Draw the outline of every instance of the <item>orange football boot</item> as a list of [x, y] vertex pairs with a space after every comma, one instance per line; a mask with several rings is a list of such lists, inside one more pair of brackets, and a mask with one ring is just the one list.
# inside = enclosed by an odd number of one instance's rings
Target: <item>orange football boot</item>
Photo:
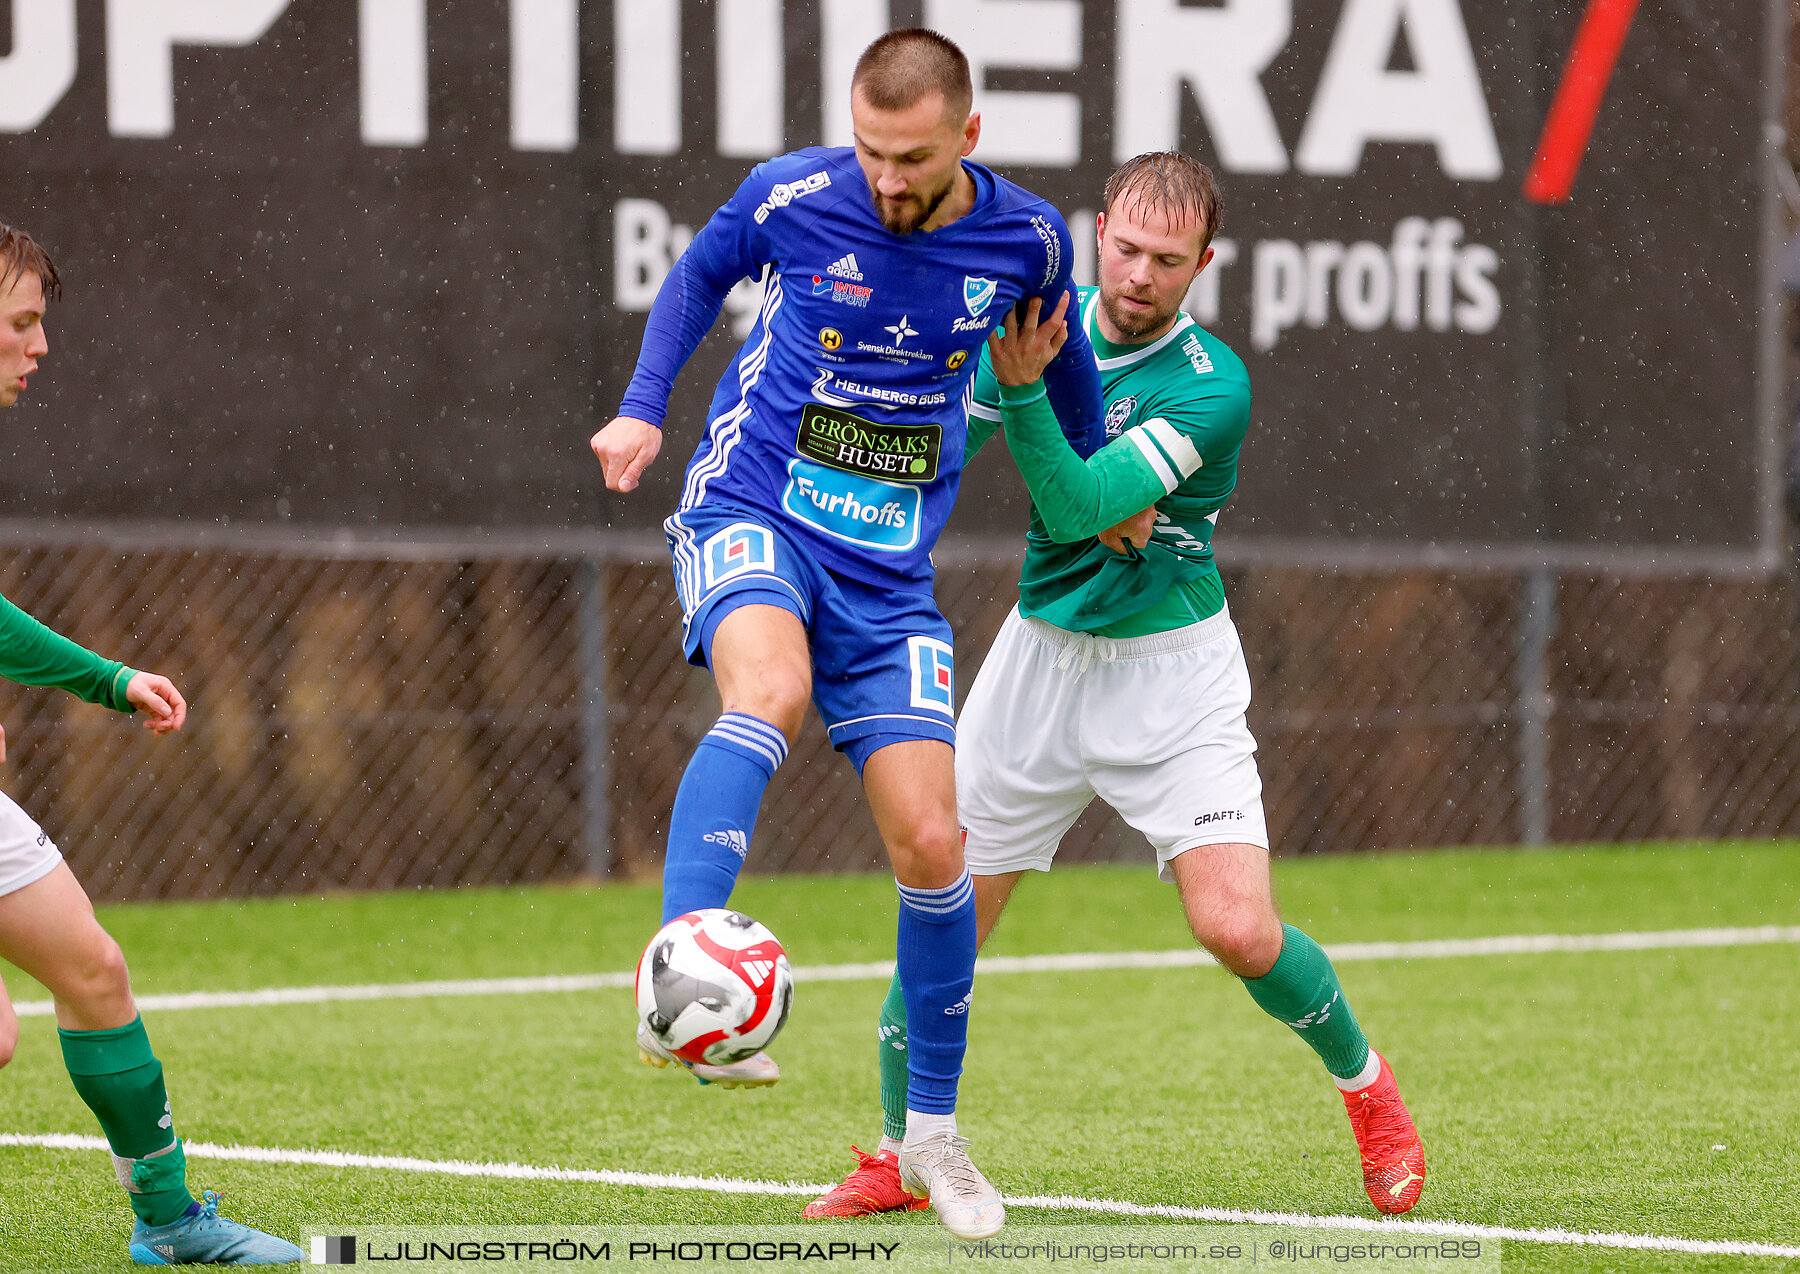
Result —
[[1401, 1096], [1389, 1063], [1377, 1053], [1380, 1064], [1377, 1079], [1366, 1088], [1342, 1094], [1361, 1156], [1365, 1190], [1377, 1211], [1391, 1216], [1406, 1213], [1418, 1203], [1427, 1171], [1422, 1142]]
[[842, 1182], [804, 1208], [803, 1218], [855, 1217], [897, 1210], [921, 1210], [930, 1205], [928, 1199], [914, 1197], [901, 1184], [897, 1156], [891, 1151], [870, 1155], [851, 1145], [859, 1164]]

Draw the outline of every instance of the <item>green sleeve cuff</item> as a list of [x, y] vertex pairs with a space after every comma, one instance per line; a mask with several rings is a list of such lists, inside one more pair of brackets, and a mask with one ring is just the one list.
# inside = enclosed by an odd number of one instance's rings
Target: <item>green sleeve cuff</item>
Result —
[[1047, 389], [1041, 379], [1022, 386], [999, 385], [1000, 400], [1003, 407], [1024, 406], [1047, 397]]
[[130, 681], [140, 671], [121, 663], [108, 682], [108, 697], [105, 706], [117, 711], [133, 714], [136, 710], [126, 694]]

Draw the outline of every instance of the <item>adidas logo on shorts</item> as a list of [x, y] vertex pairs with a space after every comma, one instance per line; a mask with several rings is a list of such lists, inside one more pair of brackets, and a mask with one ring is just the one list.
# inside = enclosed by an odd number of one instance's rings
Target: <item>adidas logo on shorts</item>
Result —
[[849, 253], [834, 263], [825, 271], [830, 275], [856, 282], [862, 282], [864, 278], [858, 267], [854, 253]]

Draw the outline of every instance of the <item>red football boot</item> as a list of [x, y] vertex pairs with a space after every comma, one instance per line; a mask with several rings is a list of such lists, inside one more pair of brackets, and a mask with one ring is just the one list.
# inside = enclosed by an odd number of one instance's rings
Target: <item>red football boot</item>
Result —
[[897, 1157], [892, 1151], [869, 1156], [853, 1145], [851, 1149], [858, 1159], [858, 1165], [844, 1181], [805, 1207], [802, 1213], [803, 1218], [855, 1217], [897, 1210], [920, 1210], [930, 1205], [928, 1199], [914, 1197], [901, 1184]]
[[1389, 1063], [1377, 1054], [1380, 1064], [1377, 1079], [1366, 1088], [1342, 1094], [1361, 1156], [1365, 1189], [1376, 1210], [1394, 1216], [1412, 1210], [1420, 1197], [1426, 1173], [1423, 1145], [1402, 1098]]

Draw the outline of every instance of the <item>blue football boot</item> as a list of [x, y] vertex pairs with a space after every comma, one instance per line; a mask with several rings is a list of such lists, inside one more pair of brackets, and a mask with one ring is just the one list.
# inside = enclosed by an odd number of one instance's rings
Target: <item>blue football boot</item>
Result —
[[129, 1243], [129, 1254], [136, 1263], [147, 1265], [203, 1264], [254, 1265], [300, 1262], [308, 1258], [297, 1245], [217, 1215], [221, 1194], [209, 1190], [185, 1214], [166, 1225], [151, 1227], [138, 1220]]

